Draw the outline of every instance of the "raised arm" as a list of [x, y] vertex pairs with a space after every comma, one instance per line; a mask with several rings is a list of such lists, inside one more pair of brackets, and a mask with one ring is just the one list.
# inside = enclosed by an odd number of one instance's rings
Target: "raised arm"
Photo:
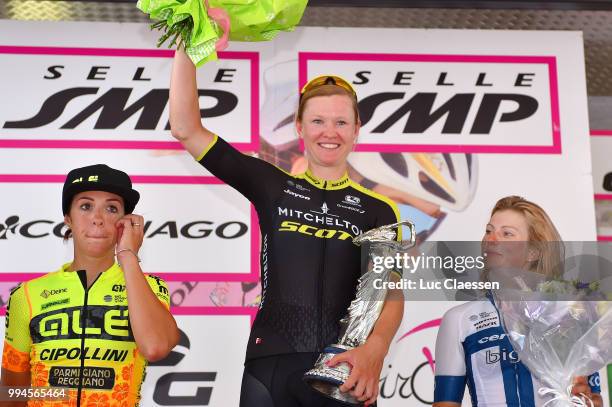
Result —
[[202, 126], [196, 77], [196, 69], [192, 62], [181, 47], [175, 53], [172, 72], [169, 96], [171, 133], [173, 137], [180, 141], [186, 150], [195, 158], [199, 157], [202, 153], [212, 142], [214, 138], [214, 134]]

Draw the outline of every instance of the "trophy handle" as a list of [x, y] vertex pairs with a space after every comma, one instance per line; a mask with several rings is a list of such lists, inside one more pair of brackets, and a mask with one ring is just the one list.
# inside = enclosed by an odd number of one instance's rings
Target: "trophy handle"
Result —
[[377, 242], [381, 243], [388, 242], [394, 242], [397, 235], [394, 229], [404, 226], [407, 226], [409, 230], [409, 239], [405, 239], [400, 242], [403, 249], [406, 249], [412, 247], [416, 244], [416, 229], [413, 222], [409, 220], [404, 220], [399, 222], [378, 227], [361, 234], [353, 239], [353, 243], [360, 245], [364, 242]]

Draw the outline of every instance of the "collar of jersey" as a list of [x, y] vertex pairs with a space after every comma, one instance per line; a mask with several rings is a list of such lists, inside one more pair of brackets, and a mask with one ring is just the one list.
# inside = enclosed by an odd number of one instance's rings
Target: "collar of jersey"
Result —
[[317, 177], [308, 169], [301, 177], [314, 186], [320, 189], [330, 190], [334, 190], [346, 188], [350, 185], [350, 179], [346, 171], [341, 178], [334, 180], [324, 180]]
[[[114, 263], [109, 269], [105, 270], [99, 278], [99, 280], [102, 280], [118, 273], [123, 273], [118, 263]], [[72, 263], [67, 263], [61, 266], [60, 272], [63, 277], [72, 277], [77, 274], [73, 271], [70, 271], [69, 269]]]

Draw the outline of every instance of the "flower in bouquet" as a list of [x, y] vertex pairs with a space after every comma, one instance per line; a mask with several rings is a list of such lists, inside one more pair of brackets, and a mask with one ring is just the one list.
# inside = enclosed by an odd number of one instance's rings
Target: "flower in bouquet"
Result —
[[216, 52], [222, 48], [227, 39], [239, 41], [264, 41], [273, 39], [279, 32], [292, 30], [299, 22], [307, 4], [307, 0], [244, 0], [240, 1], [230, 0], [138, 0], [137, 7], [157, 22], [151, 26], [164, 32], [158, 42], [158, 47], [169, 40], [169, 48], [175, 45], [183, 47], [196, 66], [200, 66], [206, 62], [217, 59]]

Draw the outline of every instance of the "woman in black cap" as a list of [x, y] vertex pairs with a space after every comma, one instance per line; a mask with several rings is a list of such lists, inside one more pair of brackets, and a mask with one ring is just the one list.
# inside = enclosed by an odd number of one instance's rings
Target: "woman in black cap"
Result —
[[64, 396], [76, 401], [76, 405], [133, 406], [138, 404], [146, 363], [164, 358], [178, 342], [179, 335], [176, 323], [169, 311], [169, 295], [165, 282], [157, 277], [143, 274], [138, 253], [143, 241], [143, 217], [132, 213], [140, 197], [127, 174], [104, 165], [95, 165], [72, 170], [68, 175], [63, 188], [62, 209], [67, 227], [66, 238], [73, 237], [74, 259], [56, 271], [21, 284], [12, 291], [6, 313], [6, 331], [2, 361], [2, 386], [47, 386], [68, 388], [55, 396]]

